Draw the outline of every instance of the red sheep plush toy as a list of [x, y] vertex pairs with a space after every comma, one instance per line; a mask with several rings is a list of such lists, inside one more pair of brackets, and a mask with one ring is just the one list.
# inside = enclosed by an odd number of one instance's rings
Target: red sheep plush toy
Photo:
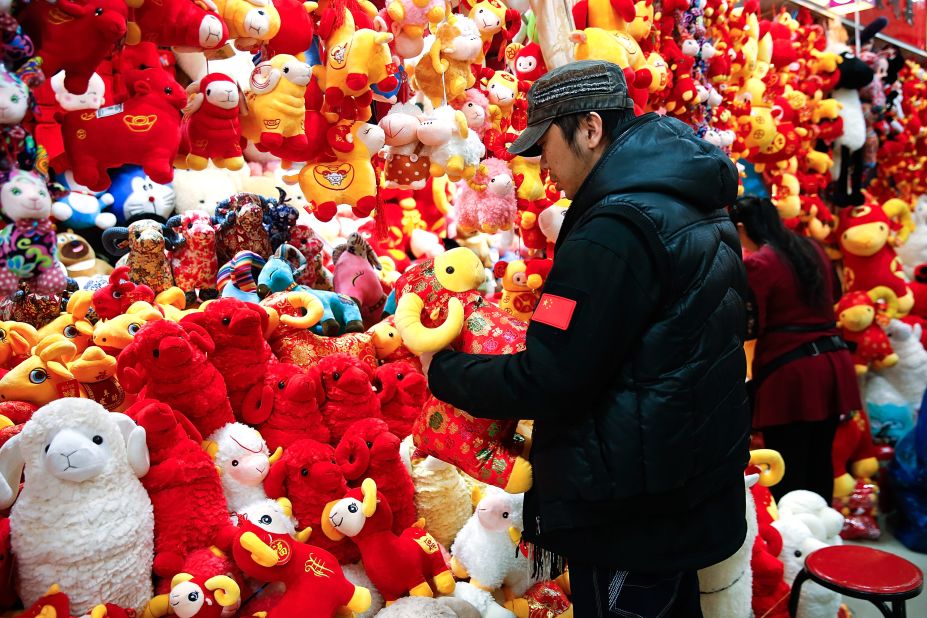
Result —
[[279, 447], [287, 448], [295, 441], [306, 438], [328, 443], [330, 439], [330, 431], [323, 421], [319, 409], [319, 402], [324, 398], [318, 371], [314, 366], [307, 369], [287, 363], [277, 363], [267, 369], [260, 405], [246, 407], [243, 420], [256, 428], [272, 451]]
[[247, 576], [263, 582], [280, 582], [285, 584], [286, 592], [267, 614], [267, 618], [291, 618], [297, 616], [311, 616], [315, 618], [332, 618], [341, 607], [345, 606], [353, 612], [364, 612], [371, 606], [371, 591], [348, 582], [336, 557], [321, 548], [299, 542], [286, 533], [273, 532], [248, 521], [240, 523], [241, 531], [233, 546], [233, 555], [236, 563]]
[[[332, 495], [344, 495], [348, 489], [343, 473], [336, 461], [332, 446], [308, 439], [293, 442], [277, 463], [272, 466], [265, 481], [265, 490], [269, 498], [287, 498], [292, 502], [294, 516], [300, 529], [319, 525], [324, 508]], [[350, 564], [359, 561], [359, 553], [353, 545], [336, 543], [324, 538], [317, 538], [320, 547], [334, 554], [341, 564]]]
[[190, 420], [202, 436], [208, 438], [212, 433], [235, 420], [229, 402], [223, 377], [207, 359], [215, 348], [207, 333], [195, 324], [180, 325], [166, 319], [147, 323], [138, 331], [132, 343], [121, 352], [118, 358], [117, 375], [120, 384], [130, 393], [139, 393], [138, 399], [155, 399], [167, 404]]
[[186, 97], [182, 88], [167, 71], [157, 67], [132, 72], [133, 80], [130, 86], [130, 98], [125, 102], [95, 112], [83, 110], [67, 112], [61, 116], [62, 134], [65, 150], [70, 158], [75, 181], [96, 192], [105, 190], [111, 183], [106, 170], [128, 164], [139, 164], [154, 183], [165, 184], [173, 180], [173, 163], [180, 145], [181, 110], [186, 105]]
[[245, 410], [252, 408], [259, 402], [269, 406], [272, 402], [261, 400], [266, 372], [269, 367], [277, 361], [264, 337], [269, 325], [269, 316], [261, 306], [232, 298], [222, 298], [212, 302], [202, 311], [189, 314], [183, 318], [182, 324], [196, 324], [205, 330], [213, 341], [215, 350], [209, 354], [209, 359], [224, 379], [232, 409], [238, 419], [243, 419]]
[[856, 346], [852, 353], [857, 373], [861, 375], [867, 371], [871, 362], [877, 368], [894, 366], [899, 361], [898, 355], [894, 353], [889, 338], [876, 320], [876, 305], [867, 293], [860, 291], [846, 293], [836, 305], [837, 325], [842, 331], [843, 338], [850, 344]]
[[[347, 536], [359, 547], [367, 576], [388, 603], [406, 595], [431, 597], [440, 594], [451, 594], [455, 587], [455, 580], [443, 556], [440, 545], [421, 527], [409, 527], [399, 535], [393, 533], [393, 515], [386, 497], [377, 491], [376, 483], [370, 478], [363, 480], [362, 487], [350, 490], [345, 498], [331, 502], [325, 508], [321, 522], [324, 533], [333, 540], [340, 540]], [[430, 581], [434, 581], [437, 591], [432, 591]]]
[[211, 73], [188, 86], [187, 92], [193, 96], [183, 111], [182, 134], [178, 163], [182, 166], [197, 170], [205, 169], [210, 159], [218, 167], [233, 170], [242, 169], [244, 161], [240, 143], [241, 138], [239, 114], [245, 112], [244, 98], [235, 80], [222, 73]]
[[382, 416], [392, 433], [401, 438], [411, 434], [412, 425], [420, 413], [429, 394], [425, 377], [411, 362], [397, 361], [383, 364], [376, 369], [376, 379], [379, 385], [378, 395]]
[[357, 420], [381, 417], [380, 404], [372, 385], [375, 374], [370, 366], [354, 357], [339, 353], [322, 358], [318, 365], [325, 395], [325, 401], [321, 408], [323, 420], [330, 429], [332, 444], [337, 444], [348, 427]]
[[213, 461], [200, 445], [202, 438], [187, 418], [171, 409], [168, 405], [149, 399], [135, 402], [125, 413], [145, 429], [151, 462], [150, 470], [141, 480], [150, 497], [154, 511], [155, 527], [153, 572], [158, 576], [169, 578], [180, 572], [188, 552], [218, 544], [220, 533], [231, 524], [223, 490]]
[[162, 47], [176, 47], [207, 50], [220, 48], [225, 44], [229, 33], [227, 26], [215, 11], [205, 8], [206, 3], [201, 4], [184, 0], [146, 0], [134, 11], [134, 19], [140, 31], [140, 40], [148, 42], [152, 42]]
[[305, 52], [314, 35], [315, 26], [311, 13], [316, 3], [299, 0], [275, 0], [273, 6], [280, 13], [281, 26], [279, 31], [267, 44], [267, 57], [272, 57], [279, 54], [288, 54], [296, 56]]
[[165, 600], [170, 607], [170, 613], [180, 618], [221, 618], [241, 602], [241, 592], [238, 583], [226, 575], [216, 575], [207, 579], [200, 578], [184, 572], [180, 572], [173, 576], [171, 583], [171, 589]]
[[149, 286], [143, 284], [138, 285], [129, 280], [128, 276], [130, 271], [129, 266], [119, 266], [109, 276], [109, 283], [92, 293], [91, 303], [98, 316], [102, 319], [112, 319], [126, 312], [133, 303], [139, 301], [153, 303], [155, 299], [155, 294]]
[[125, 0], [58, 0], [54, 2], [38, 0], [27, 4], [17, 17], [24, 30], [31, 38], [36, 48], [35, 55], [42, 58], [42, 70], [49, 78], [61, 70], [65, 71], [64, 87], [71, 93], [80, 94], [87, 92], [90, 78], [100, 63], [111, 54], [116, 44], [126, 35], [128, 8]]
[[394, 514], [393, 531], [399, 534], [417, 520], [416, 508], [414, 502], [415, 489], [410, 475], [400, 455], [400, 439], [389, 431], [389, 427], [383, 420], [372, 418], [355, 422], [347, 430], [335, 450], [336, 459], [351, 487], [359, 487], [363, 478], [371, 478], [376, 482], [380, 492], [387, 497]]

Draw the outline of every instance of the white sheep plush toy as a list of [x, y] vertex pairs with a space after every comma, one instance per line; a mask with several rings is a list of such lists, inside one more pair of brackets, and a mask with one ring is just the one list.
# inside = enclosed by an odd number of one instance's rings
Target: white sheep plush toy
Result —
[[[27, 608], [56, 583], [69, 596], [72, 613], [82, 616], [98, 604], [111, 603], [141, 612], [152, 595], [153, 530], [154, 522], [151, 501], [138, 478], [148, 473], [149, 459], [145, 431], [124, 414], [110, 412], [90, 399], [60, 398], [39, 409], [25, 425], [21, 433], [5, 443], [0, 452], [0, 510], [12, 506], [10, 517], [12, 550], [18, 565], [18, 593]], [[17, 500], [21, 475], [25, 468], [25, 485]]]
[[242, 423], [229, 423], [211, 435], [205, 446], [208, 453], [212, 456], [219, 471], [222, 485], [230, 512], [239, 512], [248, 505], [258, 501], [267, 499], [263, 484], [272, 463], [282, 456], [282, 449], [278, 449], [271, 457], [266, 443], [258, 431]]
[[459, 578], [470, 577], [470, 584], [486, 590], [495, 590], [504, 587], [506, 593], [512, 597], [521, 597], [532, 583], [530, 579], [530, 565], [528, 559], [518, 548], [523, 528], [523, 494], [509, 494], [498, 488], [487, 486], [484, 495], [478, 502], [474, 513], [458, 534], [451, 548], [453, 573]]

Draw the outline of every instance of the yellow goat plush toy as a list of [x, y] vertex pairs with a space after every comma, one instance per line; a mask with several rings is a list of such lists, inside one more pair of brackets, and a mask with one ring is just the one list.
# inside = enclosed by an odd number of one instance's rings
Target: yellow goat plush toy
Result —
[[271, 40], [279, 33], [281, 26], [281, 19], [279, 13], [270, 0], [215, 0], [218, 11], [229, 30], [229, 39], [235, 39], [235, 46], [242, 50], [252, 50]]
[[330, 221], [336, 213], [338, 204], [349, 204], [358, 217], [368, 217], [377, 204], [377, 178], [371, 159], [385, 144], [385, 133], [379, 126], [360, 121], [343, 121], [329, 129], [329, 143], [335, 156], [305, 164], [297, 176], [292, 175], [283, 177], [286, 183], [293, 184], [298, 182], [303, 193], [310, 203], [310, 209], [320, 221]]
[[471, 70], [471, 66], [482, 52], [482, 40], [476, 24], [469, 18], [455, 15], [451, 15], [448, 20], [439, 25], [435, 34], [435, 40], [427, 53], [419, 59], [411, 73], [411, 82], [414, 89], [421, 92], [431, 100], [433, 106], [438, 107], [444, 99], [449, 102], [464, 96], [465, 91], [475, 83], [475, 77]]
[[286, 141], [295, 148], [305, 148], [309, 144], [304, 130], [305, 114], [305, 93], [311, 77], [311, 68], [290, 54], [279, 54], [255, 67], [250, 79], [251, 91], [245, 96], [249, 113], [241, 118], [241, 132], [244, 137], [265, 149], [281, 147]]

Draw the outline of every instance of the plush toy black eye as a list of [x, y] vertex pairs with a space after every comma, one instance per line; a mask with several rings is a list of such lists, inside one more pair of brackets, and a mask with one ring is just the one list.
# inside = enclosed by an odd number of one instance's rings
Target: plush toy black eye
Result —
[[197, 602], [199, 598], [199, 592], [195, 591], [189, 593], [187, 599], [191, 602]]
[[[266, 14], [265, 13], [264, 11], [258, 11], [258, 14], [262, 16]], [[289, 70], [287, 69], [283, 70], [286, 72]]]
[[72, 325], [69, 325], [64, 328], [63, 333], [67, 338], [72, 339], [78, 336], [79, 332], [76, 327]]
[[450, 266], [449, 265], [446, 269], [446, 273], [449, 274], [453, 274], [455, 271], [454, 267]]
[[336, 381], [339, 380], [341, 376], [340, 372], [336, 371], [332, 374], [333, 381], [334, 380]]
[[40, 384], [46, 381], [47, 377], [47, 373], [42, 369], [33, 369], [29, 375], [29, 379], [31, 383], [36, 384]]
[[192, 222], [187, 224], [187, 229], [192, 229], [193, 225]]
[[502, 516], [504, 519], [508, 519], [509, 517], [509, 513], [507, 512], [503, 512]]
[[223, 318], [222, 319], [221, 321], [223, 325], [229, 325], [231, 321], [231, 318], [227, 316]]
[[396, 380], [402, 381], [404, 378], [404, 374], [400, 373], [398, 373], [396, 377], [398, 379]]
[[[284, 67], [283, 72], [285, 73], [289, 73], [290, 69], [288, 67]], [[262, 14], [264, 13], [259, 13]]]
[[170, 95], [171, 95], [173, 91], [172, 87], [165, 87], [164, 90], [165, 94]]
[[301, 476], [306, 477], [309, 475], [309, 470], [306, 468], [302, 468], [300, 472]]
[[269, 515], [265, 514], [260, 517], [260, 523], [267, 525], [269, 525], [273, 523], [272, 517]]
[[103, 439], [102, 437], [98, 435], [94, 435], [92, 438], [93, 443], [99, 445], [103, 444]]
[[358, 509], [356, 503], [352, 503], [348, 505], [348, 511], [353, 514], [358, 512]]
[[802, 556], [802, 552], [799, 550], [795, 550], [796, 551], [794, 553], [795, 557], [799, 558]]
[[206, 94], [208, 97], [211, 93], [211, 89], [208, 88], [206, 92]]
[[238, 460], [233, 460], [231, 463], [231, 464], [233, 467], [237, 467], [239, 464]]
[[153, 357], [158, 359], [160, 354], [158, 349], [154, 349], [152, 352]]
[[118, 299], [122, 297], [122, 293], [117, 291], [113, 291], [112, 295], [114, 299]]
[[277, 387], [278, 385], [278, 389], [282, 390], [284, 389], [286, 385], [285, 381], [279, 381]]
[[394, 336], [394, 333], [390, 332], [388, 336], [391, 338], [395, 337]]
[[99, 16], [103, 14], [104, 11], [103, 8], [97, 8], [94, 13], [95, 16]]
[[371, 449], [373, 447], [373, 443], [371, 441], [367, 441], [366, 443], [366, 447], [367, 445], [368, 449]]
[[136, 323], [133, 323], [128, 326], [127, 330], [129, 334], [134, 336], [140, 329], [140, 325]]
[[48, 454], [49, 448], [50, 445], [46, 445], [44, 450], [46, 454], [47, 452]]

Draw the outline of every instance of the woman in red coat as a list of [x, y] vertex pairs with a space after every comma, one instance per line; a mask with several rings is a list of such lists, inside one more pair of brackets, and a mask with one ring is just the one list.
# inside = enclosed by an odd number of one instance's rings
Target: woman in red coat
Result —
[[840, 292], [832, 267], [822, 248], [811, 239], [800, 236], [785, 228], [774, 205], [767, 199], [743, 197], [734, 205], [730, 214], [740, 233], [752, 299], [750, 332], [757, 340], [753, 369], [753, 427], [762, 431], [766, 447], [780, 451], [787, 465], [783, 481], [771, 488], [776, 499], [795, 489], [811, 490], [823, 496], [830, 503], [833, 491], [832, 444], [840, 415], [861, 407], [859, 390], [852, 358], [836, 328], [833, 305]]

